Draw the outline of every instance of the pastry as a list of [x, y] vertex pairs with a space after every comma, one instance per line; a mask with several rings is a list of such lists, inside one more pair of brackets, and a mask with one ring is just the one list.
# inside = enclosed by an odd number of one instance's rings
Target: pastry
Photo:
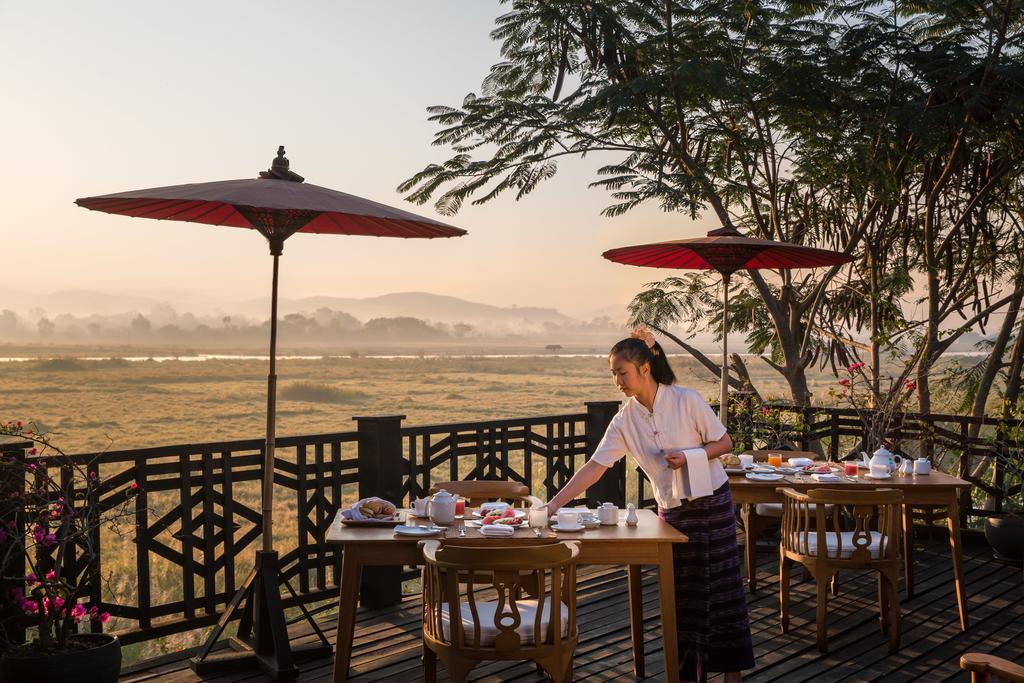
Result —
[[740, 467], [740, 461], [738, 456], [732, 453], [728, 453], [721, 456], [720, 457], [721, 462], [724, 467], [729, 468], [733, 468]]

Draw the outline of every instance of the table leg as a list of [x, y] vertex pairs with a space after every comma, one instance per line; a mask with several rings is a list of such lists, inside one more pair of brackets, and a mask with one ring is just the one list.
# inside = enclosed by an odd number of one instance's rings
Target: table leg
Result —
[[913, 524], [912, 509], [909, 504], [904, 504], [902, 508], [903, 555], [904, 557], [904, 576], [906, 593], [908, 598], [914, 598], [913, 553]]
[[628, 565], [628, 583], [632, 642], [634, 665], [634, 674], [639, 678], [645, 678], [643, 608], [643, 601], [641, 575], [641, 565]]
[[677, 632], [675, 582], [673, 563], [673, 543], [660, 543], [659, 548], [659, 584], [661, 620], [664, 650], [665, 680], [669, 683], [677, 683], [679, 679], [679, 658]]
[[353, 643], [358, 599], [361, 577], [361, 563], [356, 556], [357, 551], [346, 547], [342, 554], [342, 568], [340, 580], [340, 592], [333, 683], [346, 683]]
[[955, 584], [960, 620], [962, 631], [967, 631], [969, 624], [967, 610], [963, 568], [958, 495], [958, 491], [954, 490], [950, 493], [950, 499], [947, 507], [948, 513], [947, 518]]
[[755, 529], [757, 525], [755, 508], [753, 504], [743, 504], [741, 508], [741, 517], [744, 527], [744, 563], [750, 592], [754, 592], [756, 588], [756, 569], [757, 563], [756, 550], [757, 534]]

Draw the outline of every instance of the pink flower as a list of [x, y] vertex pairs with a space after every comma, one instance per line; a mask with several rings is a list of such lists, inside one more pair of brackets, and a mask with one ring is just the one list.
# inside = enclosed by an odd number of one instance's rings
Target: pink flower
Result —
[[850, 386], [850, 379], [846, 378], [842, 378], [838, 380], [838, 384], [842, 386], [846, 387]]
[[137, 482], [132, 482], [130, 485], [131, 490], [136, 491], [138, 488], [138, 486]]
[[858, 362], [852, 364], [848, 366], [847, 370], [851, 373], [865, 366], [865, 362]]
[[77, 622], [86, 615], [87, 611], [85, 607], [80, 603], [74, 606], [71, 611], [71, 615], [73, 619]]
[[39, 581], [35, 573], [29, 573], [25, 578], [26, 584], [30, 586], [34, 585]]
[[97, 618], [100, 622], [104, 624], [108, 622], [110, 618], [109, 612], [104, 612], [99, 614]]
[[54, 570], [49, 570], [45, 575], [46, 580], [51, 581], [53, 581], [57, 579], [57, 572]]
[[908, 379], [904, 383], [905, 388], [909, 391], [915, 390], [917, 386], [916, 382]]
[[31, 455], [35, 455], [38, 453], [38, 449], [36, 447], [32, 447], [34, 448], [29, 449], [28, 454]]

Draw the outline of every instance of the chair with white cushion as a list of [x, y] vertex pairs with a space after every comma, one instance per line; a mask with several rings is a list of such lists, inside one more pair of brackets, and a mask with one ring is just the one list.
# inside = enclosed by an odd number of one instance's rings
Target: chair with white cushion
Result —
[[[819, 650], [827, 652], [827, 613], [828, 587], [833, 577], [842, 569], [865, 569], [878, 572], [879, 608], [881, 630], [889, 634], [889, 652], [896, 653], [900, 637], [900, 613], [898, 587], [902, 492], [895, 490], [858, 491], [835, 489], [812, 489], [803, 494], [785, 487], [780, 490], [783, 496], [782, 541], [780, 548], [780, 611], [782, 630], [787, 632], [789, 624], [789, 589], [791, 568], [794, 562], [802, 564], [813, 576], [817, 585], [817, 642]], [[845, 506], [854, 527], [852, 531], [842, 531], [837, 518], [829, 520], [826, 506], [834, 506], [831, 514], [837, 516]]]
[[[443, 545], [438, 541], [421, 542], [425, 562], [422, 575], [423, 597], [423, 664], [426, 683], [435, 682], [437, 658], [441, 660], [454, 683], [462, 683], [479, 662], [489, 660], [529, 660], [535, 662], [556, 682], [571, 681], [573, 656], [578, 640], [576, 617], [576, 561], [580, 545], [569, 542], [498, 547], [489, 545]], [[545, 588], [534, 598], [522, 599], [520, 589], [524, 581]], [[478, 591], [497, 594], [496, 598], [478, 595]]]

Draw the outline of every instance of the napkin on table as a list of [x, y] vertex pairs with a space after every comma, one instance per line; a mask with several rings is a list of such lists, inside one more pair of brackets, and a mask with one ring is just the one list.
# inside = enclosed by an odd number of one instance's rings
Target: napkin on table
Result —
[[839, 476], [833, 473], [816, 473], [812, 475], [812, 479], [820, 483], [823, 482], [838, 482], [842, 480]]
[[485, 536], [504, 537], [514, 535], [515, 530], [512, 526], [501, 524], [488, 524], [480, 527], [480, 533]]

